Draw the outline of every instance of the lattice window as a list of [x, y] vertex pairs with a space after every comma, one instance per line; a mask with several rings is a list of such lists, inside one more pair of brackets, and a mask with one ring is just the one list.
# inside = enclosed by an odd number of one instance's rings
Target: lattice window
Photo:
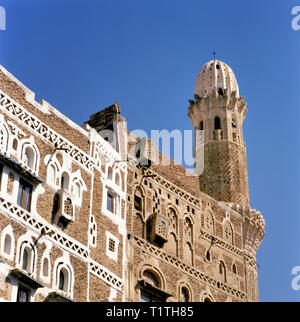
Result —
[[177, 233], [177, 217], [176, 213], [174, 209], [170, 208], [167, 214], [168, 217], [170, 221], [169, 228], [171, 230], [176, 233]]
[[117, 262], [118, 260], [118, 251], [119, 239], [108, 231], [106, 231], [106, 255], [112, 259]]
[[64, 201], [64, 213], [70, 216], [73, 216], [73, 209], [72, 200], [70, 198], [66, 198]]
[[109, 246], [109, 251], [114, 252], [115, 252], [115, 245], [116, 247], [115, 243], [116, 244], [114, 240], [110, 238], [109, 240], [109, 244], [108, 248]]
[[167, 236], [168, 226], [166, 222], [162, 220], [160, 220], [158, 224], [157, 234], [158, 232], [158, 234], [163, 236]]

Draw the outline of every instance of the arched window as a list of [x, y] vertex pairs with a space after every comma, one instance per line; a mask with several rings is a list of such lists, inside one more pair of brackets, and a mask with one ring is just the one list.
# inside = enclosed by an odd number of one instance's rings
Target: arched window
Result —
[[149, 283], [149, 284], [153, 286], [158, 287], [160, 286], [159, 280], [158, 279], [154, 273], [148, 270], [146, 270], [145, 272], [144, 270], [143, 276], [145, 281]]
[[213, 235], [214, 233], [214, 221], [212, 213], [208, 211], [208, 212], [205, 213], [204, 218], [204, 227], [209, 233]]
[[3, 122], [0, 126], [0, 149], [1, 151], [5, 151], [6, 153], [7, 148], [8, 136], [8, 132], [6, 128], [4, 127]]
[[29, 247], [27, 246], [25, 246], [23, 250], [22, 261], [22, 269], [26, 271], [31, 272], [31, 265], [32, 257], [32, 253]]
[[49, 262], [48, 258], [45, 257], [43, 261], [43, 275], [44, 277], [48, 277], [49, 271]]
[[233, 230], [231, 224], [227, 221], [226, 221], [223, 228], [224, 229], [223, 234], [225, 241], [230, 244], [233, 244]]
[[115, 184], [119, 186], [120, 184], [120, 175], [117, 173], [116, 172], [115, 179]]
[[223, 281], [226, 282], [226, 271], [225, 264], [221, 261], [220, 260], [219, 267], [219, 273]]
[[190, 218], [186, 217], [184, 223], [184, 236], [186, 239], [187, 240], [192, 243], [193, 241], [193, 227], [192, 222]]
[[205, 297], [204, 300], [204, 302], [212, 302], [212, 301], [209, 297]]
[[181, 287], [180, 302], [190, 302], [190, 298], [189, 291], [186, 287]]
[[221, 129], [221, 122], [219, 117], [217, 115], [214, 120], [214, 129], [216, 130]]
[[47, 177], [49, 178], [47, 178], [49, 183], [55, 186], [56, 182], [56, 170], [54, 166], [55, 165], [50, 165], [48, 168], [48, 172]]
[[165, 300], [162, 296], [161, 292], [157, 293], [157, 288], [161, 288], [161, 284], [160, 280], [157, 275], [152, 272], [153, 271], [145, 270], [143, 273], [143, 278], [144, 282], [142, 285], [141, 293], [140, 302], [160, 302]]
[[112, 168], [110, 167], [108, 167], [108, 179], [111, 180], [112, 180]]
[[184, 260], [187, 264], [192, 266], [193, 264], [193, 250], [191, 244], [189, 242], [185, 242], [187, 243], [184, 243]]
[[65, 278], [63, 270], [60, 270], [59, 277], [59, 288], [60, 290], [64, 290], [65, 284]]
[[68, 190], [69, 188], [69, 177], [68, 173], [64, 172], [63, 173], [61, 177], [61, 183], [60, 185], [62, 189], [64, 189]]
[[199, 126], [199, 130], [204, 130], [204, 122], [202, 121], [200, 121]]
[[73, 194], [78, 198], [82, 197], [81, 196], [81, 186], [77, 181], [74, 185], [73, 190]]
[[207, 250], [206, 255], [206, 259], [207, 261], [211, 261], [211, 254], [209, 250]]
[[58, 284], [58, 289], [64, 291], [64, 292], [68, 292], [69, 284], [69, 274], [66, 268], [64, 267], [59, 270], [59, 274], [58, 279], [59, 277]]
[[8, 255], [12, 254], [11, 253], [12, 241], [10, 235], [7, 234], [5, 237], [4, 244], [4, 253]]
[[235, 262], [232, 267], [232, 270], [234, 274], [237, 274], [237, 270]]
[[134, 194], [134, 206], [135, 210], [142, 212], [143, 212], [143, 206], [144, 202], [143, 193], [141, 189], [139, 188], [137, 188]]
[[35, 158], [35, 154], [33, 149], [29, 147], [26, 147], [24, 154], [23, 159], [24, 164], [31, 169], [34, 170]]
[[17, 150], [18, 146], [18, 140], [15, 138], [14, 138], [12, 146], [15, 151]]

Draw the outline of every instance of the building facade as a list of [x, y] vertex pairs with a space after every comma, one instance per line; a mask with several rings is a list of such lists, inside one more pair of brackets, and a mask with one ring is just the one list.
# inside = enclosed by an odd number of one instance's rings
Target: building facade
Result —
[[[92, 115], [80, 126], [74, 123], [44, 100], [36, 102], [33, 93], [1, 66], [0, 70], [0, 165], [1, 175], [0, 198], [0, 301], [69, 301], [88, 302], [111, 301], [121, 302], [144, 301], [192, 302], [207, 301], [258, 301], [256, 252], [264, 236], [264, 220], [260, 212], [250, 208], [246, 156], [242, 125], [247, 111], [244, 97], [239, 96], [238, 84], [230, 67], [217, 59], [204, 65], [197, 77], [193, 100], [189, 100], [188, 114], [195, 133], [194, 148], [195, 164], [197, 168], [196, 152], [202, 143], [204, 154], [204, 168], [199, 175], [188, 173], [186, 169], [161, 153], [149, 139], [142, 139], [128, 132], [118, 102]], [[203, 134], [202, 141], [197, 137], [198, 129]]]

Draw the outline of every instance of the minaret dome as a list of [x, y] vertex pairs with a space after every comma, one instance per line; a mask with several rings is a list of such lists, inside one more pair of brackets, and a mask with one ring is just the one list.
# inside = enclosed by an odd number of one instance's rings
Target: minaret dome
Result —
[[214, 90], [216, 89], [218, 93], [222, 95], [227, 92], [230, 97], [233, 93], [235, 97], [239, 97], [239, 88], [234, 74], [231, 68], [225, 63], [219, 60], [211, 60], [202, 67], [198, 74], [196, 81], [194, 90], [194, 94], [203, 97], [213, 94]]

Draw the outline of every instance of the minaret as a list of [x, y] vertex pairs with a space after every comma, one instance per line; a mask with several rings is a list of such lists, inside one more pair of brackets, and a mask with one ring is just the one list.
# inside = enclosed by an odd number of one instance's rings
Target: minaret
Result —
[[[194, 100], [190, 100], [190, 105], [188, 108], [188, 115], [192, 123], [194, 130], [204, 130], [204, 169], [202, 173], [199, 177], [200, 183], [200, 190], [213, 197], [214, 199], [225, 202], [236, 203], [242, 206], [249, 206], [249, 193], [245, 142], [243, 138], [243, 122], [247, 112], [246, 103], [243, 96], [239, 96], [239, 88], [234, 74], [230, 67], [221, 61], [214, 59], [203, 66], [198, 74], [195, 85], [194, 94]], [[199, 143], [195, 139], [194, 146], [194, 155]]]

